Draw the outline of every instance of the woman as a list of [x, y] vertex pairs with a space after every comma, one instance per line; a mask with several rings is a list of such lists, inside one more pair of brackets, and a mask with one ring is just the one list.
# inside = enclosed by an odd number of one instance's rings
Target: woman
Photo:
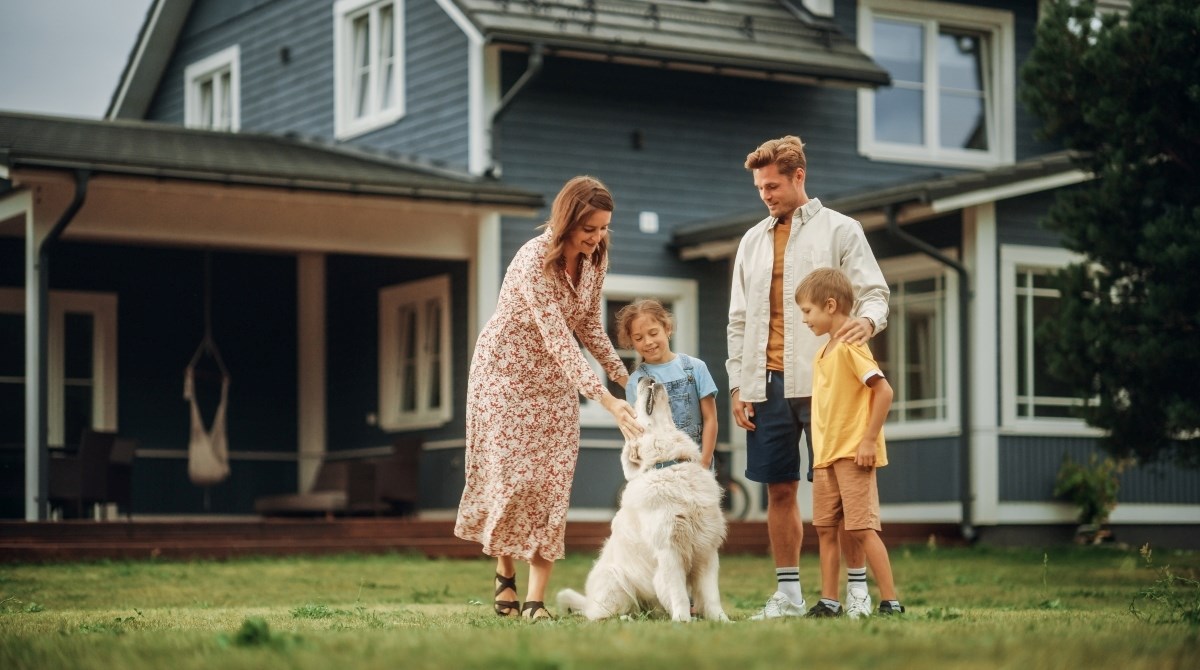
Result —
[[[478, 337], [471, 367], [467, 394], [465, 484], [455, 528], [455, 536], [482, 544], [484, 553], [496, 558], [495, 612], [502, 616], [522, 616], [533, 621], [551, 616], [543, 604], [546, 586], [555, 560], [563, 557], [566, 516], [579, 446], [579, 393], [611, 412], [625, 436], [640, 434], [632, 406], [611, 394], [586, 361], [572, 334], [596, 357], [610, 378], [623, 387], [629, 375], [604, 331], [600, 305], [602, 286], [607, 270], [608, 231], [614, 205], [610, 191], [598, 180], [582, 175], [569, 180], [555, 198], [544, 232], [521, 247], [506, 272], [495, 313]], [[530, 563], [525, 605], [518, 610], [515, 559]]]

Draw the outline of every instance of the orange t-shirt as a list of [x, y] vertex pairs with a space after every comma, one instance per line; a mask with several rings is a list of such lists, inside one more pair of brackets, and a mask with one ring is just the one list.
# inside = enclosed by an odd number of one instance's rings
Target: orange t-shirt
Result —
[[769, 299], [770, 313], [770, 322], [766, 353], [766, 369], [776, 371], [784, 371], [783, 353], [784, 345], [784, 307], [785, 301], [783, 279], [785, 250], [790, 234], [792, 220], [788, 217], [778, 219], [773, 229], [774, 255]]

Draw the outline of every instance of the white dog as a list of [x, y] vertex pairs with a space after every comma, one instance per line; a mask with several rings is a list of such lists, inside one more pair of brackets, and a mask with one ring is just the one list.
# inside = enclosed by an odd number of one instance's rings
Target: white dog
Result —
[[720, 507], [721, 491], [712, 473], [700, 466], [700, 448], [673, 424], [665, 387], [646, 376], [638, 381], [635, 409], [644, 433], [635, 441], [626, 440], [620, 458], [627, 483], [611, 525], [611, 533], [586, 580], [586, 596], [568, 588], [558, 592], [558, 610], [582, 612], [590, 621], [661, 607], [676, 621], [690, 621], [688, 588], [694, 596], [697, 614], [709, 620], [728, 621], [720, 602], [718, 583], [718, 550], [726, 536], [726, 523]]

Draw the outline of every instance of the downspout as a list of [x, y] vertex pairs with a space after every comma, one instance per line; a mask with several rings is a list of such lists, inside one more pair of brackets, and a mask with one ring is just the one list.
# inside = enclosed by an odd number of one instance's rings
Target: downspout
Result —
[[37, 319], [34, 332], [27, 345], [27, 351], [32, 344], [36, 349], [36, 375], [31, 386], [26, 392], [27, 403], [32, 403], [36, 409], [32, 412], [27, 411], [27, 416], [37, 421], [27, 425], [26, 450], [26, 521], [45, 520], [48, 515], [48, 392], [49, 388], [48, 361], [48, 276], [50, 251], [86, 201], [91, 171], [80, 169], [75, 171], [75, 193], [71, 202], [44, 238], [35, 245], [34, 265]]
[[503, 96], [492, 115], [490, 123], [490, 134], [492, 147], [491, 156], [491, 165], [486, 171], [492, 177], [499, 178], [502, 170], [499, 159], [500, 151], [500, 142], [497, 130], [497, 125], [501, 117], [507, 112], [509, 107], [518, 94], [540, 75], [544, 61], [544, 46], [540, 41], [532, 44], [526, 69], [514, 84]]
[[968, 269], [962, 263], [945, 255], [928, 243], [900, 229], [897, 219], [898, 207], [895, 203], [885, 206], [887, 229], [890, 235], [908, 244], [941, 263], [954, 269], [958, 275], [960, 362], [959, 366], [961, 434], [960, 478], [961, 526], [962, 536], [969, 542], [974, 541], [977, 535], [973, 520], [973, 498], [971, 490], [971, 382], [970, 367], [972, 358], [971, 353], [969, 325], [969, 311], [971, 294]]

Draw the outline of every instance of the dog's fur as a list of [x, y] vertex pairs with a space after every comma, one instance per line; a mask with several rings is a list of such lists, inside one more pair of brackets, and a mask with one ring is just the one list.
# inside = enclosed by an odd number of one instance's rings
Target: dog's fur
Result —
[[[559, 611], [578, 611], [592, 621], [661, 607], [676, 621], [690, 621], [688, 590], [694, 595], [696, 614], [710, 620], [728, 620], [721, 606], [718, 584], [718, 550], [726, 536], [726, 523], [720, 507], [721, 491], [712, 473], [701, 466], [699, 446], [673, 424], [665, 387], [644, 376], [637, 385], [636, 414], [644, 432], [637, 440], [626, 440], [621, 455], [621, 463], [627, 483], [611, 526], [611, 533], [586, 580], [586, 596], [568, 588], [558, 592]], [[679, 463], [656, 469], [655, 464], [675, 460]]]

